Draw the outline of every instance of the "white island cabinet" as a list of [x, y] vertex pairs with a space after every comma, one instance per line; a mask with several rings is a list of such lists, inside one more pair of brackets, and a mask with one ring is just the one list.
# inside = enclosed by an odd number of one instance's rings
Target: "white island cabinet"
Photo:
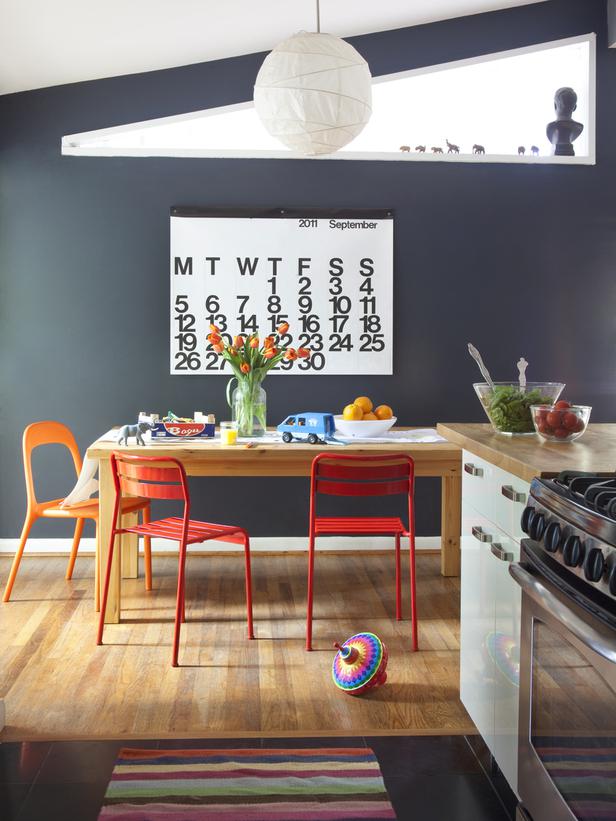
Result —
[[518, 680], [521, 590], [508, 573], [509, 562], [519, 560], [520, 520], [529, 491], [529, 484], [469, 452], [463, 451], [463, 470], [461, 556], [461, 620], [460, 683], [461, 699], [512, 789], [517, 792]]
[[533, 477], [554, 477], [565, 469], [604, 473], [613, 472], [616, 455], [616, 424], [591, 424], [582, 438], [567, 445], [544, 442], [537, 436], [509, 436], [498, 434], [486, 423], [438, 423], [437, 429], [448, 441], [459, 446], [463, 452], [462, 487], [463, 514], [461, 543], [461, 698], [513, 790], [517, 792], [518, 670], [521, 591], [508, 574], [509, 561], [519, 561], [521, 533], [520, 522]]

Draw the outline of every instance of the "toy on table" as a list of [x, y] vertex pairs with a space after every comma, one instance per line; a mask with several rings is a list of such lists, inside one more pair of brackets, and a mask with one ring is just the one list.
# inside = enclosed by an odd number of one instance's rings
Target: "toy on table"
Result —
[[145, 432], [153, 430], [155, 426], [154, 423], [143, 421], [141, 421], [133, 425], [124, 425], [120, 430], [116, 444], [121, 445], [123, 440], [125, 445], [128, 445], [128, 437], [135, 437], [137, 445], [145, 446], [145, 442], [143, 439], [143, 435]]
[[195, 411], [194, 418], [177, 416], [173, 411], [169, 411], [160, 422], [157, 416], [152, 431], [152, 440], [184, 439], [213, 438], [215, 434], [215, 414], [205, 414], [199, 411]]
[[277, 431], [282, 434], [283, 442], [288, 443], [295, 439], [302, 441], [307, 441], [311, 444], [324, 443], [334, 438], [335, 423], [333, 414], [329, 413], [304, 412], [287, 417], [282, 423], [277, 426]]
[[366, 632], [357, 634], [346, 640], [342, 645], [335, 643], [334, 647], [338, 649], [332, 665], [332, 675], [334, 682], [338, 688], [351, 695], [360, 695], [368, 690], [381, 686], [386, 682], [387, 676], [386, 670], [388, 659], [388, 652], [384, 643], [374, 633]]

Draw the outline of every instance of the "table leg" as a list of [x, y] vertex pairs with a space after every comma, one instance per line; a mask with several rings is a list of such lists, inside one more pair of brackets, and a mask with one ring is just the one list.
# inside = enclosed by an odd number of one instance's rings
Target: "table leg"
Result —
[[460, 576], [460, 552], [462, 479], [460, 475], [449, 475], [442, 478], [441, 551], [441, 575], [446, 576]]
[[[104, 579], [107, 565], [109, 541], [115, 494], [110, 462], [108, 458], [101, 458], [99, 462], [99, 523], [98, 530], [101, 586]], [[116, 545], [110, 580], [107, 607], [105, 617], [105, 623], [118, 623], [120, 619], [121, 578], [120, 574], [121, 566], [119, 545]]]
[[[139, 538], [137, 534], [130, 533], [121, 535], [121, 574], [122, 578], [138, 578], [138, 556]], [[127, 513], [122, 516], [122, 527], [132, 527], [138, 524], [139, 518], [138, 512], [133, 513]]]

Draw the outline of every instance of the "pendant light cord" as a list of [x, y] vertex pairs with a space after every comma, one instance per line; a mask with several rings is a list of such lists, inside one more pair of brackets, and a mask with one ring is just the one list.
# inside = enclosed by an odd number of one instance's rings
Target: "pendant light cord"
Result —
[[320, 0], [316, 0], [316, 11], [317, 29], [317, 33], [321, 33], [320, 16]]

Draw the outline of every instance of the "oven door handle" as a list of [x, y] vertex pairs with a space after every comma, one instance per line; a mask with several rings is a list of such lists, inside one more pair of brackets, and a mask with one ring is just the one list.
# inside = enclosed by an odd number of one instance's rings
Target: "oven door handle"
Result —
[[616, 663], [616, 640], [611, 640], [593, 628], [568, 608], [552, 593], [518, 563], [513, 563], [508, 566], [510, 574], [526, 594], [560, 621], [585, 645], [612, 663]]

